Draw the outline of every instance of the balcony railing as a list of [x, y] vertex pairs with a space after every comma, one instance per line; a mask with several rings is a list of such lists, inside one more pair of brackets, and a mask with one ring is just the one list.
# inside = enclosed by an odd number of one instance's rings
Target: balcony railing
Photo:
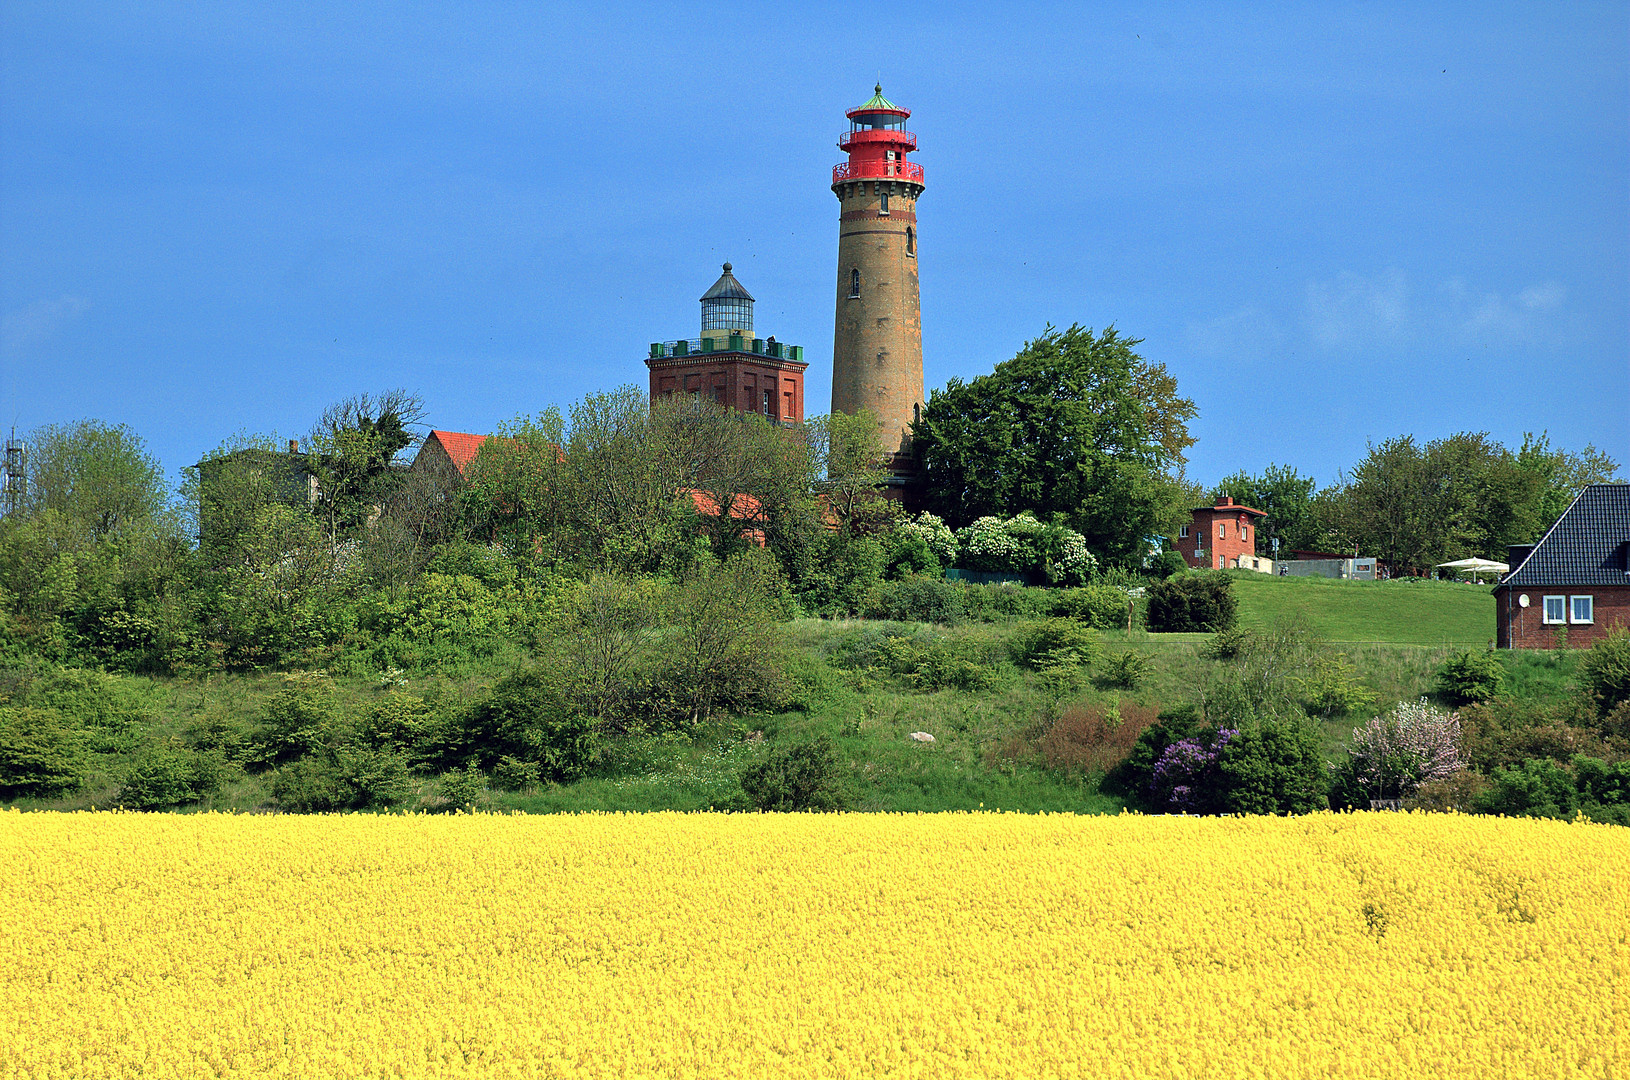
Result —
[[839, 148], [847, 150], [854, 146], [875, 143], [884, 143], [892, 145], [903, 145], [907, 151], [916, 150], [917, 140], [915, 133], [902, 130], [888, 129], [863, 129], [845, 131], [839, 135], [838, 142]]
[[922, 166], [913, 162], [865, 160], [841, 163], [833, 168], [832, 183], [861, 179], [891, 178], [923, 183], [924, 171]]
[[771, 358], [802, 362], [803, 347], [780, 342], [773, 342], [758, 338], [722, 334], [716, 337], [677, 340], [650, 344], [649, 360], [703, 356], [727, 352], [744, 352]]

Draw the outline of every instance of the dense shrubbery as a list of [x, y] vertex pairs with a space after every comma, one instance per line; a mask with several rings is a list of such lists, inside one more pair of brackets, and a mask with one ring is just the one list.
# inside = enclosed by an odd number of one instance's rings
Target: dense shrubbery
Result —
[[1174, 575], [1150, 586], [1147, 593], [1146, 626], [1152, 632], [1215, 632], [1228, 630], [1235, 622], [1237, 602], [1232, 592], [1230, 579], [1219, 571], [1201, 571]]
[[1264, 718], [1241, 728], [1218, 727], [1202, 723], [1196, 710], [1183, 709], [1164, 714], [1142, 733], [1124, 761], [1106, 779], [1106, 787], [1151, 811], [1176, 811], [1199, 814], [1224, 813], [1275, 814], [1308, 812], [1327, 806], [1328, 777], [1317, 732], [1304, 718]]
[[1435, 678], [1435, 689], [1438, 695], [1453, 706], [1492, 699], [1499, 694], [1504, 676], [1504, 668], [1494, 653], [1463, 650], [1454, 654], [1438, 668]]
[[1621, 628], [1611, 633], [1587, 651], [1579, 666], [1579, 679], [1584, 690], [1595, 702], [1604, 717], [1630, 701], [1630, 631]]
[[80, 733], [55, 710], [0, 705], [0, 799], [12, 800], [21, 797], [46, 797], [78, 788], [81, 777]]
[[[1317, 642], [1302, 624], [1238, 630], [1228, 575], [1171, 570], [1171, 553], [1134, 572], [1150, 529], [1119, 537], [1113, 563], [1100, 565], [1074, 528], [1121, 529], [1108, 502], [1084, 517], [992, 507], [947, 523], [882, 498], [873, 418], [828, 417], [797, 434], [703, 404], [669, 407], [627, 390], [506, 428], [461, 476], [406, 473], [389, 465], [409, 441], [400, 411], [388, 422], [366, 398], [329, 413], [301, 456], [263, 442], [213, 454], [189, 476], [187, 514], [167, 509], [153, 469], [123, 429], [59, 431], [40, 500], [0, 524], [0, 798], [148, 809], [250, 802], [301, 811], [490, 806], [515, 790], [542, 801], [590, 775], [619, 785], [673, 757], [638, 747], [754, 749], [740, 738], [752, 727], [771, 733], [771, 757], [743, 777], [742, 806], [831, 808], [847, 801], [830, 748], [804, 740], [830, 706], [846, 739], [883, 726], [867, 694], [901, 694], [898, 718], [941, 715], [983, 752], [1082, 779], [1108, 771], [1107, 786], [1148, 809], [1293, 813], [1319, 806], [1327, 788], [1314, 721], [1366, 715], [1397, 686]], [[1451, 656], [1438, 672], [1437, 694], [1461, 708], [1457, 772], [1414, 756], [1401, 709], [1361, 726], [1330, 792], [1343, 805], [1404, 797], [1432, 806], [1485, 803], [1519, 812], [1614, 805], [1617, 763], [1630, 755], [1630, 638], [1620, 632], [1579, 658], [1577, 688], [1531, 695], [1536, 668], [1475, 652]], [[76, 454], [103, 453], [123, 472], [105, 506], [90, 506], [72, 480]], [[1199, 658], [1169, 641], [1105, 650], [1135, 619], [1141, 595], [1149, 630], [1212, 632]], [[820, 656], [790, 652], [796, 615], [865, 617], [869, 626], [828, 626]], [[1155, 719], [1148, 705], [1102, 703], [1116, 689], [1189, 701]], [[942, 576], [951, 566], [1019, 575], [1033, 584], [975, 584]], [[112, 676], [109, 671], [182, 676], [173, 684]], [[739, 759], [709, 782], [734, 786]], [[1539, 681], [1571, 677], [1571, 659]]]
[[836, 752], [829, 739], [823, 737], [773, 750], [765, 761], [746, 770], [741, 777], [741, 787], [745, 797], [745, 808], [772, 812], [833, 811], [847, 809], [852, 805], [853, 797], [844, 785]]
[[900, 580], [880, 584], [866, 610], [867, 617], [892, 621], [916, 621], [952, 625], [962, 622], [964, 615], [964, 586], [939, 578], [911, 574]]
[[1131, 600], [1125, 591], [1108, 585], [1093, 585], [1082, 588], [1065, 590], [1059, 595], [1056, 613], [1078, 620], [1098, 630], [1128, 629]]
[[1519, 765], [1494, 770], [1491, 785], [1473, 800], [1473, 808], [1481, 812], [1530, 817], [1570, 818], [1581, 812], [1594, 821], [1630, 826], [1630, 760], [1611, 763], [1577, 754], [1566, 765], [1543, 759], [1525, 761]]

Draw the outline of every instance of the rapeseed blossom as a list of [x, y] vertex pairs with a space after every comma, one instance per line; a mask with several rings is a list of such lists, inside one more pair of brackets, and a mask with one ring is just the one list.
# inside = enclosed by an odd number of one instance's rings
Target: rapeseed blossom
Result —
[[199, 816], [0, 813], [0, 1078], [478, 1077], [1612, 1077], [1627, 1061], [1626, 986], [1630, 984], [1630, 830], [1592, 824], [1414, 814], [1322, 814], [1293, 819], [972, 815]]

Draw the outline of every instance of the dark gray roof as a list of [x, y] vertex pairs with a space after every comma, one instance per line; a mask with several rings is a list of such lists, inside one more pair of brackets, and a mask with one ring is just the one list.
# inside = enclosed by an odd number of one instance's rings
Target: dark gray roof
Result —
[[701, 299], [704, 302], [716, 299], [742, 299], [750, 301], [754, 299], [733, 275], [731, 263], [723, 263], [723, 274]]
[[1630, 484], [1597, 484], [1586, 486], [1525, 559], [1500, 582], [1505, 585], [1537, 587], [1576, 585], [1630, 585], [1626, 558], [1630, 548]]

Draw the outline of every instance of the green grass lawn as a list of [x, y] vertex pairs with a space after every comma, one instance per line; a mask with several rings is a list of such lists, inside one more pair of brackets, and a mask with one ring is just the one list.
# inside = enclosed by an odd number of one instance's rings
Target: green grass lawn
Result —
[[1415, 579], [1375, 582], [1314, 578], [1281, 577], [1245, 571], [1230, 571], [1239, 604], [1239, 623], [1255, 629], [1298, 615], [1305, 617], [1314, 631], [1333, 644], [1376, 643], [1427, 645], [1485, 646], [1495, 637], [1495, 607], [1489, 587]]

